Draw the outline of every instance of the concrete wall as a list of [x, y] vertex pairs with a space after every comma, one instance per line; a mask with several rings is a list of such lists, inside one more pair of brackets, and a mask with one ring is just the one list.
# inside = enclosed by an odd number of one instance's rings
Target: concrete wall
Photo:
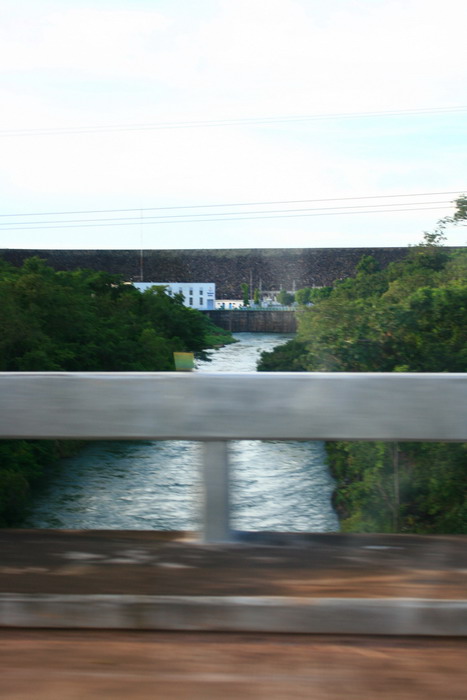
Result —
[[234, 332], [258, 332], [281, 333], [295, 333], [297, 328], [296, 315], [294, 311], [238, 310], [217, 310], [205, 312], [215, 324], [227, 330]]

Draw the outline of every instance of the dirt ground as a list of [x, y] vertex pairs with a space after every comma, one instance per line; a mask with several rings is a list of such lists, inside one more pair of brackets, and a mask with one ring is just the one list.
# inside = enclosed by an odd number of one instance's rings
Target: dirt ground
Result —
[[99, 700], [127, 698], [134, 700], [287, 700], [291, 699], [336, 700], [372, 700], [376, 698], [386, 700], [464, 700], [467, 696], [467, 639], [243, 634], [157, 632], [22, 630], [2, 629], [0, 633], [0, 698], [7, 700]]

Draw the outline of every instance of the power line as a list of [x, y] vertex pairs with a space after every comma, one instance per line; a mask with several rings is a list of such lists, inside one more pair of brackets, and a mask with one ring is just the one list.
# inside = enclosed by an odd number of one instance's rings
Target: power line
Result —
[[[218, 218], [176, 220], [140, 221], [140, 225], [180, 224], [223, 221], [240, 221], [262, 219], [274, 219], [325, 216], [371, 214], [420, 211], [433, 210], [445, 210], [447, 207], [431, 206], [426, 206], [410, 209], [389, 209], [365, 211], [348, 211], [344, 212], [340, 211], [326, 211], [310, 213], [261, 215], [257, 216], [241, 215], [222, 219]], [[1, 231], [14, 230], [12, 231], [64, 228], [84, 228], [91, 227], [96, 228], [105, 227], [134, 225], [135, 221], [123, 222], [117, 220], [112, 223], [84, 223], [68, 224], [28, 226], [4, 227], [0, 228]]]
[[431, 196], [452, 195], [460, 195], [467, 190], [467, 186], [465, 188], [454, 191], [431, 192], [403, 193], [391, 195], [370, 195], [354, 197], [344, 197], [322, 198], [295, 200], [285, 200], [263, 201], [218, 203], [203, 204], [197, 205], [180, 205], [157, 207], [114, 209], [80, 210], [72, 211], [56, 211], [25, 213], [0, 214], [0, 218], [24, 217], [29, 216], [52, 216], [69, 215], [119, 213], [143, 212], [152, 211], [163, 211], [174, 210], [218, 208], [240, 206], [261, 206], [287, 204], [297, 204], [340, 201], [357, 201], [371, 199], [384, 199], [406, 197]]
[[[108, 222], [149, 223], [160, 223], [159, 219], [170, 223], [169, 219], [187, 219], [191, 217], [202, 217], [207, 215], [205, 213], [197, 214], [189, 214], [178, 214], [144, 217], [120, 217], [93, 219], [76, 219], [30, 222], [27, 225], [27, 229], [41, 228], [45, 224], [58, 225], [76, 223], [101, 223]], [[241, 218], [247, 215], [270, 214], [283, 214], [290, 213], [311, 212], [315, 211], [324, 213], [338, 209], [346, 209], [346, 210], [367, 208], [379, 208], [384, 205], [380, 204], [374, 204], [370, 205], [337, 206], [329, 207], [321, 207], [297, 209], [274, 209], [245, 212], [221, 212], [216, 216], [223, 217], [215, 220], [223, 220], [224, 217]], [[419, 202], [411, 202], [404, 205], [412, 207], [421, 205], [425, 206], [434, 204], [451, 205], [450, 201], [443, 200], [443, 201]], [[22, 230], [23, 222], [13, 223], [13, 227], [8, 229], [4, 228], [12, 222], [8, 222], [0, 226], [0, 230]], [[400, 202], [385, 205], [386, 206], [397, 207], [402, 206]], [[195, 221], [198, 219], [191, 219]]]
[[238, 126], [272, 125], [282, 123], [296, 123], [323, 120], [355, 119], [360, 118], [410, 116], [417, 116], [441, 114], [449, 114], [466, 111], [467, 106], [461, 105], [449, 107], [434, 107], [379, 111], [331, 113], [304, 115], [288, 115], [268, 117], [231, 118], [223, 119], [203, 120], [124, 124], [118, 124], [60, 127], [43, 127], [38, 128], [26, 127], [18, 129], [0, 129], [0, 137], [15, 136], [48, 136], [74, 134], [111, 133], [127, 131], [146, 131], [170, 129], [204, 128]]

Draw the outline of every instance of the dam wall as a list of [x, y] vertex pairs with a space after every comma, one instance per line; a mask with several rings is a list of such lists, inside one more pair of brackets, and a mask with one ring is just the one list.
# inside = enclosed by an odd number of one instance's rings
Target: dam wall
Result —
[[55, 270], [72, 270], [78, 268], [104, 271], [122, 276], [125, 281], [215, 282], [217, 299], [238, 299], [242, 297], [241, 284], [247, 283], [252, 291], [257, 288], [262, 290], [297, 289], [307, 286], [331, 286], [335, 280], [353, 276], [361, 256], [372, 255], [382, 267], [407, 256], [410, 249], [405, 247], [376, 248], [300, 248], [157, 250], [72, 250], [27, 249], [0, 249], [0, 257], [19, 267], [27, 257], [40, 256]]

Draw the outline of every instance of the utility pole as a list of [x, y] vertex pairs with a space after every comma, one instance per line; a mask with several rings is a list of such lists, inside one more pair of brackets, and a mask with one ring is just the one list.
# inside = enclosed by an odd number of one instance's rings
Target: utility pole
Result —
[[144, 280], [144, 274], [143, 245], [143, 212], [141, 207], [140, 212], [140, 281], [143, 282]]

